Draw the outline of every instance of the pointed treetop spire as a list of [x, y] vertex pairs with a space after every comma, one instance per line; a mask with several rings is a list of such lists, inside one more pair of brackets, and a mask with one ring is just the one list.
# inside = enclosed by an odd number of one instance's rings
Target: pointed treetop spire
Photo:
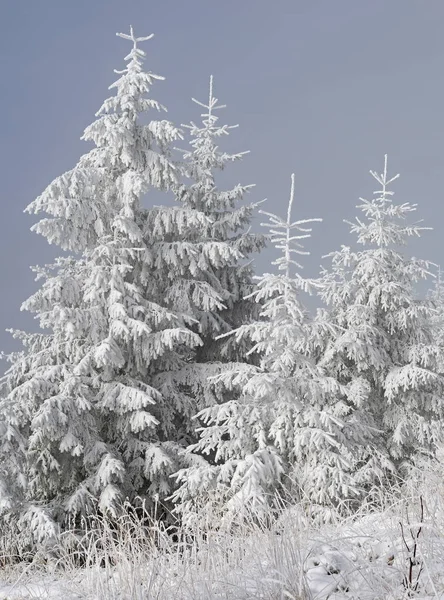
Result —
[[212, 111], [219, 109], [226, 108], [226, 105], [218, 105], [218, 99], [213, 96], [213, 75], [210, 76], [209, 95], [209, 99], [207, 105], [199, 101], [192, 97], [192, 101], [209, 111], [206, 113], [202, 113], [201, 117], [206, 117], [210, 122], [218, 119], [212, 115]]
[[291, 175], [291, 182], [290, 197], [288, 206], [287, 217], [287, 225], [290, 229], [291, 225], [291, 220], [292, 206], [294, 201], [295, 183], [295, 175], [293, 172]]
[[150, 34], [149, 36], [143, 37], [139, 37], [137, 38], [134, 33], [133, 28], [134, 27], [130, 26], [130, 35], [121, 33], [116, 33], [117, 36], [131, 41], [133, 42], [133, 49], [137, 49], [137, 43], [149, 40], [153, 38], [155, 34]]
[[388, 185], [394, 181], [399, 178], [400, 175], [398, 174], [388, 180], [387, 171], [387, 153], [384, 156], [384, 171], [380, 174], [370, 169], [370, 173], [378, 183], [380, 183], [382, 187], [382, 190], [378, 190], [374, 192], [374, 195], [380, 195], [378, 199], [385, 201], [389, 201], [389, 198], [386, 196], [393, 196], [395, 192], [387, 190]]
[[442, 281], [441, 272], [441, 267], [442, 266], [438, 265], [438, 271], [436, 281], [436, 296], [437, 300], [441, 300], [441, 285]]
[[[260, 214], [266, 215], [269, 219], [269, 223], [261, 223], [262, 226], [269, 228], [271, 241], [276, 248], [283, 251], [283, 256], [272, 262], [272, 264], [277, 265], [279, 270], [285, 270], [286, 277], [290, 277], [290, 270], [292, 265], [300, 269], [303, 267], [296, 261], [291, 258], [295, 254], [308, 256], [309, 252], [304, 250], [300, 240], [310, 237], [313, 228], [305, 226], [314, 222], [320, 222], [323, 220], [319, 218], [304, 219], [292, 222], [291, 216], [294, 199], [295, 185], [295, 178], [294, 173], [291, 176], [291, 188], [286, 221], [274, 214], [259, 209]], [[295, 235], [292, 235], [295, 230]]]
[[431, 228], [419, 226], [422, 220], [406, 225], [404, 221], [408, 213], [416, 211], [417, 205], [406, 202], [397, 205], [392, 204], [394, 192], [388, 189], [389, 185], [399, 178], [399, 173], [392, 177], [388, 176], [387, 161], [387, 155], [385, 155], [383, 172], [379, 173], [370, 169], [371, 176], [380, 184], [381, 188], [373, 192], [374, 197], [370, 200], [360, 197], [361, 204], [356, 207], [361, 210], [365, 216], [365, 220], [356, 216], [354, 221], [343, 220], [351, 226], [351, 232], [357, 234], [357, 240], [359, 244], [368, 245], [375, 245], [381, 248], [394, 248], [404, 245], [410, 236], [420, 236], [422, 231]]

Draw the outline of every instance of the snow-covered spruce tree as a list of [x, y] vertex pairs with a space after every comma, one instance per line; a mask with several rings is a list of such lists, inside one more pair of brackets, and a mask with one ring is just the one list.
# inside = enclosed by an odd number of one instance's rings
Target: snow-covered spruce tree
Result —
[[[428, 298], [431, 302], [435, 312], [432, 317], [432, 331], [435, 343], [442, 348], [444, 348], [444, 282], [442, 276], [441, 267], [438, 267], [438, 271], [432, 289], [429, 291]], [[440, 366], [440, 371], [444, 373], [444, 354]]]
[[[213, 76], [210, 80], [208, 105], [193, 99], [195, 103], [203, 108], [202, 124], [182, 125], [189, 130], [191, 150], [184, 152], [184, 172], [193, 183], [176, 186], [176, 197], [185, 209], [207, 218], [200, 230], [181, 232], [184, 240], [198, 245], [201, 262], [189, 270], [188, 280], [181, 284], [192, 288], [186, 290], [190, 311], [199, 323], [201, 336], [204, 342], [198, 354], [206, 360], [243, 357], [240, 346], [227, 340], [216, 340], [217, 336], [228, 332], [251, 319], [254, 303], [244, 299], [252, 290], [253, 273], [250, 262], [245, 262], [252, 254], [262, 249], [265, 243], [265, 236], [251, 233], [249, 229], [254, 211], [260, 203], [243, 203], [245, 195], [254, 185], [237, 185], [228, 191], [217, 189], [217, 172], [225, 169], [227, 164], [240, 160], [247, 152], [231, 154], [219, 150], [220, 139], [238, 126], [219, 125], [215, 111], [225, 108], [213, 94]], [[170, 292], [172, 299], [177, 298], [184, 289], [173, 287]], [[211, 300], [215, 292], [218, 296], [217, 301]], [[206, 302], [196, 301], [211, 296]]]
[[310, 236], [310, 225], [315, 219], [292, 222], [291, 213], [294, 194], [294, 176], [286, 221], [267, 212], [272, 241], [283, 254], [274, 263], [278, 268], [278, 274], [266, 274], [258, 278], [258, 285], [251, 295], [260, 308], [260, 320], [240, 326], [232, 335], [238, 343], [248, 340], [253, 345], [250, 352], [259, 356], [259, 365], [234, 364], [213, 379], [213, 383], [229, 390], [235, 397], [227, 402], [204, 409], [197, 415], [203, 424], [200, 440], [191, 450], [197, 454], [193, 467], [180, 471], [177, 476], [181, 486], [175, 496], [185, 517], [192, 518], [197, 508], [207, 502], [214, 502], [213, 506], [222, 507], [228, 518], [242, 516], [245, 512], [260, 515], [268, 514], [276, 499], [276, 492], [307, 500], [310, 504], [331, 505], [359, 493], [353, 475], [355, 444], [365, 443], [365, 434], [358, 431], [353, 439], [347, 439], [342, 433], [344, 407], [342, 402], [331, 402], [344, 391], [335, 379], [327, 376], [317, 365], [315, 358], [327, 333], [334, 335], [336, 330], [325, 322], [323, 310], [319, 312], [315, 320], [311, 320], [300, 298], [301, 292], [309, 292], [313, 282], [291, 272], [301, 267], [295, 259], [296, 254], [306, 254], [300, 241]]
[[192, 419], [199, 410], [220, 401], [217, 390], [207, 382], [209, 375], [216, 373], [230, 360], [247, 360], [244, 345], [215, 339], [221, 334], [228, 332], [253, 319], [256, 312], [256, 303], [246, 298], [252, 291], [252, 269], [248, 260], [253, 253], [261, 249], [265, 242], [265, 236], [247, 231], [256, 205], [242, 202], [250, 186], [237, 185], [228, 191], [220, 190], [217, 185], [217, 175], [227, 164], [241, 159], [244, 153], [229, 154], [219, 149], [219, 142], [234, 126], [220, 125], [214, 111], [223, 108], [213, 94], [213, 79], [211, 76], [208, 103], [192, 100], [204, 109], [201, 125], [189, 125], [191, 150], [185, 151], [182, 165], [185, 182], [173, 186], [177, 204], [171, 208], [159, 207], [150, 211], [146, 223], [147, 232], [155, 241], [154, 248], [156, 273], [160, 282], [161, 294], [170, 310], [190, 315], [195, 321], [194, 331], [202, 338], [203, 344], [189, 353], [185, 363], [155, 377], [155, 385], [161, 391], [165, 413], [159, 418], [162, 427], [170, 426], [185, 446], [196, 441], [196, 421]]
[[356, 477], [364, 489], [390, 475], [405, 475], [404, 468], [420, 453], [433, 453], [443, 434], [444, 402], [444, 381], [439, 368], [443, 348], [435, 342], [431, 330], [434, 312], [431, 301], [418, 299], [414, 285], [429, 274], [429, 262], [405, 256], [400, 250], [410, 236], [419, 236], [423, 228], [416, 223], [409, 225], [405, 220], [417, 207], [408, 203], [394, 204], [389, 186], [398, 176], [388, 178], [386, 155], [382, 174], [370, 171], [381, 187], [372, 200], [361, 199], [360, 209], [364, 215], [351, 224], [351, 229], [364, 249], [356, 252], [345, 246], [329, 255], [332, 261], [331, 270], [324, 270], [320, 282], [320, 294], [329, 308], [331, 321], [342, 333], [328, 337], [320, 365], [347, 390], [343, 400], [351, 427], [348, 436], [359, 426], [373, 432], [373, 444], [358, 459]]
[[32, 228], [74, 256], [58, 260], [54, 266], [36, 270], [45, 283], [22, 307], [36, 314], [44, 331], [39, 334], [14, 333], [24, 342], [24, 352], [11, 358], [12, 365], [2, 380], [0, 462], [0, 503], [3, 511], [17, 510], [39, 538], [55, 532], [54, 524], [74, 515], [86, 514], [93, 505], [114, 515], [122, 499], [161, 493], [169, 481], [162, 444], [176, 439], [165, 440], [157, 425], [156, 404], [162, 397], [152, 384], [154, 374], [180, 362], [185, 351], [201, 343], [199, 336], [189, 328], [190, 318], [167, 309], [156, 285], [154, 245], [145, 232], [146, 210], [141, 207], [141, 196], [152, 188], [168, 189], [177, 181], [168, 146], [181, 136], [178, 130], [167, 120], [143, 122], [140, 117], [149, 110], [163, 108], [147, 96], [153, 80], [161, 78], [142, 69], [145, 54], [137, 43], [149, 38], [135, 38], [132, 28], [130, 35], [117, 34], [133, 43], [126, 68], [114, 84], [116, 95], [106, 100], [97, 115], [97, 120], [85, 130], [83, 138], [96, 146], [81, 158], [74, 169], [57, 178], [26, 210], [33, 213], [45, 212], [49, 215]]

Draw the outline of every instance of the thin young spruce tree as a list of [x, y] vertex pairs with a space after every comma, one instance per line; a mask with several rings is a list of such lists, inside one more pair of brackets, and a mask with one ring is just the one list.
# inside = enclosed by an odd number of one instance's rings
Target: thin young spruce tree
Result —
[[251, 291], [253, 274], [250, 257], [264, 247], [266, 240], [264, 235], [252, 233], [250, 227], [254, 212], [261, 202], [245, 203], [245, 196], [254, 185], [237, 185], [229, 190], [220, 190], [217, 185], [217, 173], [226, 169], [227, 165], [242, 159], [248, 151], [232, 154], [219, 150], [220, 139], [239, 125], [219, 125], [216, 111], [225, 108], [213, 94], [213, 76], [210, 76], [208, 104], [194, 100], [203, 110], [201, 124], [182, 125], [189, 130], [191, 149], [183, 153], [183, 171], [191, 183], [177, 186], [176, 197], [184, 208], [207, 217], [206, 226], [199, 231], [188, 232], [188, 238], [209, 249], [203, 255], [197, 273], [202, 280], [193, 284], [204, 286], [200, 296], [205, 297], [204, 290], [211, 287], [224, 304], [215, 303], [213, 310], [190, 301], [190, 308], [200, 325], [201, 336], [205, 343], [199, 353], [207, 359], [224, 357], [238, 359], [243, 353], [238, 344], [233, 344], [227, 338], [223, 341], [216, 338], [250, 319], [254, 303], [244, 300]]
[[[202, 343], [183, 356], [183, 362], [157, 375], [155, 379], [156, 387], [161, 391], [165, 412], [160, 419], [162, 427], [168, 423], [185, 447], [197, 441], [195, 413], [222, 400], [216, 388], [208, 383], [209, 375], [219, 373], [230, 360], [247, 360], [245, 344], [217, 337], [255, 319], [257, 304], [247, 297], [253, 289], [251, 255], [263, 248], [266, 236], [249, 232], [249, 228], [257, 203], [245, 203], [245, 196], [252, 186], [239, 184], [228, 190], [218, 189], [218, 173], [232, 163], [241, 159], [245, 153], [229, 154], [219, 148], [220, 141], [236, 126], [220, 125], [216, 112], [223, 107], [213, 94], [213, 77], [211, 77], [207, 104], [192, 99], [202, 110], [202, 123], [186, 126], [190, 135], [190, 149], [183, 151], [182, 171], [184, 180], [172, 186], [177, 204], [170, 208], [161, 206], [149, 211], [146, 226], [154, 240], [155, 266], [161, 294], [170, 310], [187, 314], [194, 319], [192, 329], [202, 338]], [[187, 456], [181, 452], [175, 462], [176, 471]]]

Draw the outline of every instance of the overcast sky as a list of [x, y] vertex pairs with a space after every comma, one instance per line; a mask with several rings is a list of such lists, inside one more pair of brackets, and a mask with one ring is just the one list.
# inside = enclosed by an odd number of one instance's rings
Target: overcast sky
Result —
[[[147, 68], [167, 78], [153, 87], [152, 96], [168, 106], [169, 118], [178, 124], [199, 118], [199, 111], [189, 98], [206, 99], [209, 74], [214, 74], [216, 96], [229, 106], [220, 117], [241, 126], [231, 134], [227, 150], [252, 150], [242, 163], [226, 172], [225, 183], [256, 183], [251, 199], [268, 198], [267, 210], [285, 213], [291, 172], [296, 172], [296, 216], [324, 217], [309, 245], [313, 255], [306, 261], [305, 274], [317, 276], [322, 255], [354, 240], [341, 220], [354, 218], [358, 196], [371, 196], [374, 186], [368, 169], [382, 169], [384, 152], [389, 154], [389, 170], [402, 173], [395, 187], [398, 201], [418, 202], [418, 217], [436, 228], [413, 245], [413, 253], [438, 263], [442, 261], [444, 126], [444, 1], [438, 0], [106, 0], [0, 0], [0, 50], [1, 72], [0, 115], [1, 197], [0, 230], [0, 348], [7, 351], [18, 347], [3, 330], [8, 327], [30, 329], [36, 327], [30, 316], [20, 312], [20, 303], [36, 289], [29, 266], [50, 261], [57, 251], [28, 229], [35, 220], [22, 211], [55, 177], [74, 166], [80, 155], [90, 148], [79, 138], [108, 94], [107, 88], [114, 80], [113, 68], [122, 68], [129, 44], [114, 34], [133, 25], [138, 36], [155, 32], [155, 38], [144, 46], [148, 53]], [[257, 271], [269, 270], [270, 251], [257, 259]]]

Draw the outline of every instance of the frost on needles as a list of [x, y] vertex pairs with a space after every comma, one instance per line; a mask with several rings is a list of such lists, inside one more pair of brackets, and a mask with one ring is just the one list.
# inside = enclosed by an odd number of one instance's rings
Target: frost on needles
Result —
[[[230, 127], [217, 125], [212, 87], [201, 126], [191, 125], [191, 147], [180, 164], [172, 160], [171, 147], [183, 134], [168, 120], [148, 120], [144, 114], [165, 109], [148, 95], [153, 81], [163, 78], [143, 70], [145, 54], [138, 45], [149, 38], [136, 38], [131, 28], [130, 35], [117, 34], [133, 44], [126, 59], [127, 65], [111, 88], [117, 92], [103, 103], [96, 120], [85, 131], [83, 139], [94, 143], [94, 148], [82, 157], [74, 169], [57, 178], [26, 210], [33, 213], [47, 213], [32, 229], [70, 254], [43, 268], [34, 269], [42, 285], [22, 306], [36, 315], [44, 332], [37, 334], [13, 332], [24, 344], [24, 352], [10, 356], [11, 366], [1, 383], [0, 505], [4, 515], [17, 514], [21, 526], [28, 524], [36, 541], [55, 536], [59, 527], [96, 511], [117, 516], [123, 501], [164, 502], [174, 489], [172, 474], [191, 463], [185, 447], [196, 441], [194, 414], [218, 399], [206, 378], [233, 357], [245, 358], [242, 349], [214, 339], [246, 321], [256, 306], [243, 298], [251, 289], [252, 271], [248, 256], [264, 245], [264, 236], [246, 233], [255, 204], [240, 204], [249, 187], [239, 185], [228, 191], [218, 190], [214, 173], [242, 155], [230, 155], [218, 149], [218, 139], [228, 133]], [[154, 190], [171, 191], [177, 202], [173, 207], [158, 206], [143, 208], [142, 197]]]
[[[356, 505], [373, 490], [404, 477], [421, 457], [434, 457], [443, 440], [444, 397], [441, 282], [429, 299], [420, 300], [414, 285], [429, 275], [429, 263], [403, 255], [400, 247], [424, 228], [406, 223], [415, 205], [394, 203], [385, 159], [383, 174], [372, 172], [380, 187], [372, 200], [360, 200], [361, 217], [350, 225], [360, 250], [345, 247], [329, 255], [332, 265], [315, 280], [301, 277], [298, 259], [314, 219], [293, 222], [294, 176], [286, 220], [267, 212], [269, 237], [280, 252], [275, 271], [253, 279], [252, 256], [263, 247], [267, 236], [253, 234], [249, 228], [256, 204], [244, 201], [251, 186], [239, 184], [225, 191], [218, 187], [217, 174], [245, 153], [228, 154], [219, 145], [233, 127], [219, 124], [212, 77], [207, 102], [193, 101], [203, 109], [200, 122], [185, 126], [191, 141], [180, 162], [173, 160], [172, 149], [184, 135], [169, 120], [149, 118], [165, 108], [149, 96], [152, 84], [162, 78], [143, 69], [145, 54], [138, 45], [153, 36], [137, 39], [131, 27], [130, 34], [117, 34], [133, 45], [112, 88], [115, 93], [105, 101], [82, 138], [94, 144], [73, 169], [56, 178], [27, 209], [29, 213], [46, 215], [31, 228], [66, 253], [51, 265], [33, 268], [41, 287], [21, 306], [35, 315], [41, 327], [39, 333], [12, 332], [23, 344], [23, 351], [9, 355], [10, 367], [0, 383], [0, 529], [9, 518], [30, 535], [29, 545], [56, 537], [61, 529], [86, 523], [81, 518], [97, 512], [116, 518], [125, 500], [172, 509], [175, 502], [180, 518], [219, 521], [219, 517], [269, 516], [280, 501], [301, 502], [327, 520], [331, 511]], [[301, 300], [304, 293], [316, 292], [327, 306], [311, 316]], [[153, 197], [153, 191], [171, 194], [175, 205], [143, 207], [143, 196]]]
[[[444, 347], [444, 285], [441, 267], [438, 266], [437, 273], [435, 278], [433, 287], [429, 291], [427, 296], [434, 310], [431, 320], [432, 324], [432, 330], [434, 341], [439, 347]], [[444, 354], [440, 366], [440, 372], [444, 372]]]
[[192, 99], [203, 111], [201, 124], [182, 125], [190, 132], [190, 150], [184, 150], [182, 167], [187, 181], [175, 187], [175, 195], [186, 214], [194, 214], [200, 216], [200, 227], [178, 232], [180, 241], [192, 244], [199, 259], [191, 265], [185, 260], [181, 266], [185, 276], [171, 286], [169, 293], [173, 301], [184, 298], [188, 308], [199, 322], [201, 336], [205, 343], [198, 355], [205, 360], [235, 359], [243, 356], [241, 347], [230, 339], [221, 340], [217, 337], [232, 330], [250, 318], [255, 304], [245, 299], [252, 289], [253, 270], [250, 257], [264, 247], [266, 239], [264, 235], [250, 232], [250, 224], [255, 210], [260, 203], [245, 203], [245, 196], [254, 185], [237, 184], [233, 189], [222, 190], [217, 187], [217, 173], [227, 168], [228, 164], [241, 160], [247, 152], [231, 154], [220, 149], [221, 140], [238, 126], [221, 125], [215, 111], [225, 108], [213, 94], [213, 77], [210, 76], [208, 104]]
[[[247, 339], [253, 343], [252, 353], [259, 355], [259, 365], [234, 365], [211, 380], [233, 394], [229, 401], [203, 409], [198, 416], [202, 424], [199, 442], [188, 450], [195, 453], [195, 466], [177, 473], [181, 486], [175, 495], [179, 510], [187, 519], [220, 518], [220, 510], [227, 519], [269, 515], [276, 502], [301, 500], [312, 512], [328, 520], [332, 510], [349, 510], [370, 494], [405, 478], [418, 459], [434, 456], [443, 441], [442, 424], [444, 416], [444, 379], [441, 373], [443, 348], [432, 330], [436, 312], [431, 301], [418, 299], [413, 286], [429, 274], [429, 263], [403, 255], [399, 248], [424, 228], [404, 221], [417, 208], [407, 203], [394, 204], [388, 186], [398, 177], [388, 178], [386, 157], [382, 174], [371, 172], [381, 187], [370, 202], [362, 199], [358, 208], [365, 214], [350, 226], [364, 250], [354, 252], [347, 246], [331, 254], [332, 269], [324, 269], [319, 280], [308, 281], [292, 270], [301, 268], [292, 255], [303, 252], [299, 241], [310, 234], [304, 222], [291, 222], [292, 191], [287, 220], [269, 214], [272, 239], [283, 255], [276, 261], [279, 273], [262, 275], [252, 296], [261, 305], [259, 322], [244, 324], [231, 334], [239, 341]], [[314, 288], [328, 306], [310, 318], [300, 299], [300, 293]]]
[[314, 322], [300, 299], [301, 292], [310, 292], [314, 283], [297, 273], [302, 268], [295, 256], [307, 254], [301, 242], [310, 236], [312, 219], [293, 222], [291, 214], [294, 195], [294, 175], [292, 186], [286, 221], [268, 212], [271, 240], [283, 255], [274, 262], [278, 273], [261, 275], [251, 297], [259, 306], [259, 320], [241, 325], [231, 334], [238, 344], [247, 340], [252, 346], [249, 354], [258, 355], [259, 365], [239, 363], [226, 369], [212, 380], [214, 385], [222, 386], [231, 393], [232, 398], [221, 404], [211, 406], [201, 411], [198, 416], [202, 424], [200, 441], [190, 450], [198, 454], [195, 466], [177, 473], [181, 486], [174, 496], [185, 519], [195, 515], [202, 519], [202, 509], [206, 504], [218, 519], [220, 511], [232, 519], [250, 515], [266, 516], [275, 504], [276, 494], [305, 497], [318, 504], [338, 498], [345, 489], [354, 493], [354, 482], [350, 472], [352, 448], [342, 434], [343, 420], [329, 398], [341, 392], [335, 379], [326, 375], [316, 362], [325, 334], [335, 334], [335, 328], [326, 322], [322, 310]]
[[[244, 202], [244, 197], [252, 186], [239, 184], [228, 190], [220, 189], [217, 184], [217, 173], [233, 162], [241, 159], [245, 153], [229, 154], [220, 149], [221, 141], [233, 127], [219, 124], [215, 112], [223, 107], [213, 95], [213, 79], [211, 76], [208, 103], [194, 102], [203, 109], [202, 123], [186, 126], [190, 135], [190, 148], [182, 151], [183, 159], [181, 164], [182, 180], [172, 187], [177, 204], [171, 208], [159, 207], [149, 211], [146, 225], [154, 237], [155, 268], [161, 282], [161, 294], [170, 310], [185, 312], [194, 320], [193, 330], [199, 333], [203, 343], [186, 356], [186, 360], [172, 368], [158, 374], [154, 380], [162, 395], [162, 407], [166, 408], [160, 420], [162, 424], [170, 423], [172, 433], [185, 447], [197, 441], [195, 415], [202, 409], [221, 400], [220, 390], [209, 384], [209, 375], [218, 373], [229, 360], [246, 360], [246, 348], [242, 345], [217, 339], [219, 335], [230, 331], [253, 318], [256, 311], [256, 305], [244, 297], [252, 291], [252, 276], [251, 255], [264, 247], [265, 236], [252, 233], [248, 229], [256, 204]], [[180, 460], [189, 461], [189, 454], [181, 453]]]
[[111, 88], [117, 92], [103, 103], [95, 122], [86, 129], [83, 138], [94, 143], [94, 148], [82, 157], [74, 169], [57, 178], [26, 210], [49, 215], [32, 228], [73, 256], [57, 260], [55, 264], [35, 271], [44, 284], [22, 307], [36, 314], [44, 333], [30, 335], [15, 331], [25, 345], [24, 353], [11, 357], [12, 365], [2, 381], [2, 409], [1, 470], [0, 501], [3, 509], [19, 509], [22, 521], [29, 522], [37, 538], [56, 532], [54, 522], [64, 522], [69, 516], [86, 514], [95, 507], [114, 515], [123, 499], [142, 493], [151, 497], [168, 487], [169, 472], [165, 473], [169, 458], [156, 409], [161, 396], [152, 383], [154, 374], [180, 362], [184, 351], [202, 343], [198, 334], [190, 329], [191, 316], [166, 307], [156, 273], [155, 243], [146, 227], [147, 215], [140, 198], [153, 189], [170, 189], [177, 181], [177, 171], [171, 160], [169, 146], [182, 135], [168, 120], [142, 121], [141, 115], [164, 108], [148, 96], [153, 81], [162, 78], [143, 70], [144, 54], [131, 28], [130, 35], [117, 34], [133, 43], [126, 60], [127, 65]]
[[399, 176], [389, 177], [387, 171], [387, 155], [382, 174], [370, 171], [380, 186], [371, 200], [362, 199], [358, 207], [364, 215], [349, 224], [363, 250], [355, 251], [346, 246], [329, 255], [332, 267], [323, 271], [320, 281], [320, 295], [328, 307], [331, 321], [339, 333], [327, 337], [320, 364], [346, 391], [336, 400], [342, 403], [347, 423], [343, 433], [348, 437], [365, 436], [367, 441], [354, 458], [355, 480], [363, 495], [373, 486], [389, 485], [397, 477], [405, 478], [417, 458], [433, 455], [443, 439], [444, 395], [444, 381], [441, 368], [444, 349], [432, 332], [435, 311], [431, 301], [418, 298], [414, 285], [429, 275], [430, 263], [403, 254], [401, 250], [411, 236], [419, 236], [424, 228], [417, 222], [410, 225], [407, 220], [417, 207], [408, 203], [397, 204], [393, 202], [393, 192], [388, 188]]

